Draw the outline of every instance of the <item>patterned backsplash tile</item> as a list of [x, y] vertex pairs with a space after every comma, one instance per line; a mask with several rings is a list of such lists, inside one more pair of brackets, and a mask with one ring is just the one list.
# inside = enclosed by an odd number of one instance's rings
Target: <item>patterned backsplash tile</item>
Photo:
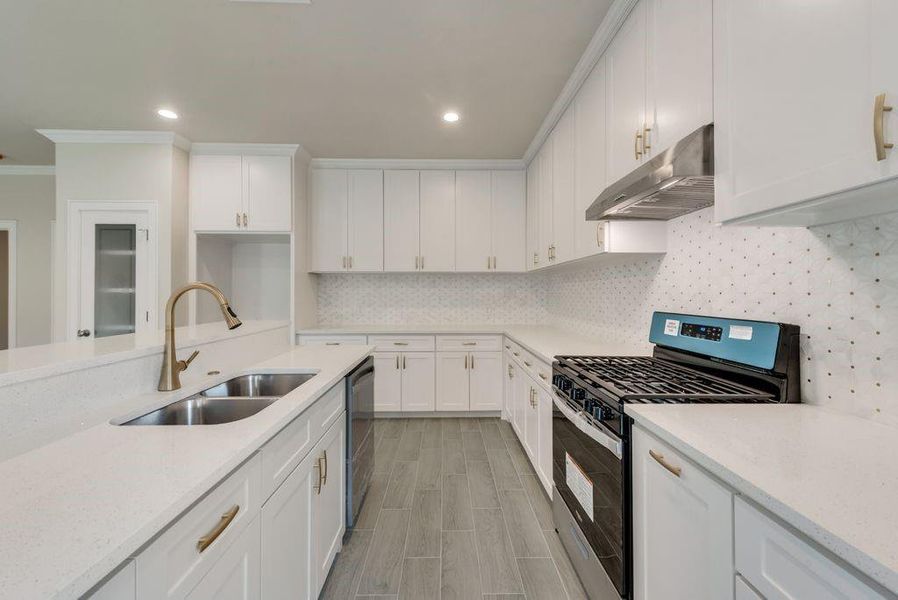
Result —
[[610, 264], [592, 264], [553, 273], [509, 274], [354, 274], [321, 276], [319, 284], [319, 319], [322, 325], [417, 323], [548, 323], [582, 334], [621, 339], [648, 351], [647, 331], [653, 309], [795, 323], [802, 327], [802, 400], [898, 425], [898, 345], [893, 327], [898, 326], [898, 213], [816, 228], [715, 227], [711, 208], [669, 222], [669, 252], [662, 257]]

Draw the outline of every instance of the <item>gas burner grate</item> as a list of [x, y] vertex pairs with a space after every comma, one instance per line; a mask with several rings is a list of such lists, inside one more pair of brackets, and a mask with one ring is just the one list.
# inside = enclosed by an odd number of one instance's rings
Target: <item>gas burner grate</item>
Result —
[[559, 363], [572, 369], [585, 381], [603, 389], [612, 394], [621, 402], [639, 403], [724, 402], [770, 402], [774, 400], [774, 395], [687, 367], [652, 357], [603, 357], [569, 356], [558, 357]]

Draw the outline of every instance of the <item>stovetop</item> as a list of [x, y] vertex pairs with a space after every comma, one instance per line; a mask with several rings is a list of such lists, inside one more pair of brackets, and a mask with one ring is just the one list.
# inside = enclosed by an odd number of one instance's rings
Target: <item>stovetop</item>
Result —
[[[576, 400], [577, 390], [583, 388], [592, 395], [615, 400], [619, 403], [652, 403], [769, 402], [774, 401], [774, 395], [757, 389], [682, 365], [654, 357], [629, 357], [557, 356], [555, 386]], [[565, 377], [565, 370], [576, 376], [576, 384]]]

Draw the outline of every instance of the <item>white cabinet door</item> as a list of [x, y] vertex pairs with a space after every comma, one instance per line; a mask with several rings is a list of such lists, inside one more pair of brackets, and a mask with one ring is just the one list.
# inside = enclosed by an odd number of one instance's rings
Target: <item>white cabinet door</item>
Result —
[[437, 352], [436, 357], [436, 410], [441, 411], [469, 411], [469, 389], [468, 352]]
[[455, 193], [455, 171], [420, 171], [420, 252], [423, 271], [455, 271], [455, 240], [456, 218]]
[[491, 268], [491, 175], [489, 171], [456, 171], [456, 200], [457, 222], [455, 243], [456, 249], [456, 270], [469, 272], [486, 271]]
[[401, 368], [402, 390], [401, 411], [433, 411], [435, 407], [435, 355], [431, 352], [408, 352], [400, 354]]
[[581, 87], [573, 104], [574, 118], [574, 237], [575, 243], [574, 256], [578, 258], [599, 253], [605, 249], [600, 244], [601, 236], [597, 236], [597, 228], [600, 224], [585, 219], [585, 212], [606, 186], [606, 176], [605, 71], [605, 58], [601, 58], [589, 76]]
[[345, 270], [347, 250], [347, 218], [348, 200], [347, 171], [342, 169], [313, 169], [312, 174], [312, 191], [310, 215], [311, 265], [314, 271], [340, 271]]
[[195, 231], [235, 231], [241, 228], [243, 208], [242, 161], [241, 156], [219, 155], [190, 155], [190, 190], [191, 228]]
[[642, 139], [643, 129], [646, 124], [645, 109], [646, 81], [646, 35], [645, 0], [641, 0], [634, 7], [605, 53], [606, 69], [607, 155], [607, 179], [609, 184], [615, 182], [632, 171], [642, 163]]
[[634, 427], [632, 453], [633, 470], [634, 582], [635, 597], [644, 599], [661, 598], [697, 600], [724, 600], [733, 598], [734, 581], [733, 544], [733, 494], [679, 455], [671, 448], [638, 427]]
[[260, 518], [257, 514], [244, 530], [233, 542], [198, 584], [185, 596], [185, 600], [256, 600], [261, 598], [261, 535]]
[[529, 390], [529, 380], [522, 367], [515, 366], [513, 381], [514, 388], [512, 424], [517, 433], [522, 445], [525, 445], [526, 433], [525, 429], [526, 423], [525, 424], [526, 411], [529, 406], [530, 391]]
[[349, 270], [354, 271], [383, 271], [383, 247], [384, 235], [383, 212], [383, 170], [350, 170], [348, 174], [348, 239], [347, 254], [349, 258]]
[[553, 178], [552, 210], [553, 218], [553, 262], [562, 262], [573, 258], [574, 224], [574, 109], [569, 107], [555, 126], [553, 133]]
[[515, 388], [514, 383], [515, 371], [516, 367], [513, 361], [507, 353], [505, 356], [505, 367], [503, 372], [504, 378], [503, 403], [503, 418], [507, 420], [513, 425], [514, 417], [514, 394]]
[[384, 271], [414, 271], [418, 269], [419, 259], [419, 172], [411, 170], [386, 170], [384, 174]]
[[344, 412], [339, 419], [333, 424], [321, 440], [312, 455], [318, 458], [321, 471], [321, 484], [315, 499], [314, 511], [315, 529], [315, 557], [316, 599], [324, 583], [336, 555], [342, 547], [342, 539], [345, 529], [345, 436], [346, 418]]
[[552, 395], [541, 387], [538, 387], [538, 405], [537, 409], [538, 429], [538, 443], [537, 470], [544, 487], [551, 496], [553, 476], [553, 455], [552, 432], [553, 402]]
[[[713, 0], [716, 219], [726, 221], [786, 207], [895, 176], [896, 149], [888, 151], [892, 167], [876, 160], [872, 122], [875, 96], [888, 91], [890, 104], [898, 105], [894, 57], [895, 2], [843, 0], [806, 4], [783, 0]], [[846, 198], [844, 218], [863, 213], [865, 204]], [[888, 132], [895, 142], [898, 114], [894, 110], [885, 116]], [[878, 52], [891, 43], [892, 52], [879, 56]], [[813, 224], [799, 220], [779, 224]], [[892, 88], [883, 74], [890, 73]]]
[[646, 138], [646, 157], [653, 157], [667, 149], [673, 144], [696, 129], [713, 121], [712, 70], [712, 0], [644, 0], [646, 4], [647, 32], [647, 119], [650, 129]]
[[738, 573], [768, 600], [812, 599], [817, 600], [885, 600], [886, 596], [873, 590], [841, 566], [752, 506], [738, 496], [735, 501], [735, 562]]
[[540, 267], [539, 208], [539, 171], [540, 165], [538, 157], [534, 157], [527, 169], [526, 180], [526, 262], [528, 270]]
[[524, 437], [523, 444], [532, 464], [538, 465], [539, 439], [538, 387], [538, 386], [529, 376], [525, 378], [526, 380], [526, 396], [524, 400], [523, 410], [524, 414]]
[[402, 378], [400, 353], [394, 352], [374, 352], [375, 380], [375, 392], [374, 401], [375, 411], [384, 411], [393, 412], [402, 410], [401, 401], [402, 394], [401, 389]]
[[538, 183], [538, 223], [539, 257], [540, 264], [547, 266], [550, 262], [550, 247], [554, 243], [553, 212], [553, 137], [549, 136], [538, 153], [539, 170]]
[[292, 158], [288, 156], [243, 156], [244, 211], [248, 217], [243, 229], [251, 231], [292, 231], [292, 206], [293, 202], [292, 185]]
[[481, 410], [497, 411], [502, 409], [502, 392], [503, 388], [502, 365], [502, 352], [475, 352], [470, 354], [469, 359], [470, 385], [470, 410], [474, 411]]
[[317, 591], [314, 564], [314, 530], [316, 523], [313, 509], [318, 478], [318, 455], [313, 450], [295, 468], [262, 508], [262, 596], [267, 600], [290, 600], [295, 599], [310, 600], [316, 597]]
[[525, 177], [523, 171], [513, 170], [509, 171], [492, 171], [492, 199], [491, 228], [493, 266], [494, 270], [517, 272], [526, 270], [525, 259], [526, 202], [525, 191]]

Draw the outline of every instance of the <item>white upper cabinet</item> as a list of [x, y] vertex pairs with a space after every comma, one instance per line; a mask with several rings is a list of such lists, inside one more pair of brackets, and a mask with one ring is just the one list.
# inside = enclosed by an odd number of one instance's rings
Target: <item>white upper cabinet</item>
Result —
[[526, 262], [528, 270], [540, 268], [539, 208], [539, 172], [540, 164], [538, 158], [534, 158], [529, 165], [526, 172]]
[[243, 156], [243, 175], [245, 211], [247, 218], [243, 228], [254, 231], [292, 231], [292, 158], [288, 156]]
[[546, 266], [550, 264], [552, 253], [551, 248], [554, 241], [553, 208], [552, 198], [553, 194], [553, 136], [550, 136], [542, 146], [535, 160], [539, 166], [537, 204], [538, 202], [538, 229], [539, 251], [539, 263]]
[[384, 270], [389, 271], [414, 271], [419, 269], [419, 172], [411, 170], [386, 170], [384, 174]]
[[425, 170], [420, 172], [420, 271], [455, 271], [455, 231], [456, 219], [455, 182], [456, 172], [448, 170]]
[[383, 170], [350, 170], [348, 176], [348, 243], [347, 252], [349, 269], [353, 271], [383, 271], [383, 246], [384, 234], [383, 211]]
[[894, 65], [898, 49], [894, 25], [898, 20], [898, 3], [872, 0], [836, 0], [808, 3], [785, 0], [713, 0], [716, 219], [721, 222], [746, 221], [777, 225], [813, 225], [895, 210], [898, 187], [898, 148], [879, 147], [881, 161], [877, 156], [877, 127], [884, 124], [882, 143], [898, 143], [898, 111], [876, 112], [876, 96], [885, 93], [885, 104], [898, 106], [898, 68]]
[[605, 58], [601, 58], [581, 88], [573, 104], [574, 124], [574, 257], [579, 258], [603, 251], [596, 233], [601, 224], [585, 220], [585, 211], [606, 187], [606, 174], [605, 71]]
[[552, 213], [553, 233], [551, 257], [553, 262], [562, 262], [573, 258], [574, 222], [574, 110], [569, 107], [557, 124], [553, 132], [552, 158]]
[[311, 263], [313, 271], [383, 271], [384, 206], [383, 201], [383, 170], [313, 169], [312, 174], [312, 197], [310, 213], [310, 225]]
[[347, 269], [347, 239], [348, 201], [347, 171], [342, 169], [314, 169], [312, 173], [312, 200], [310, 204], [310, 256], [312, 271], [341, 271]]
[[525, 259], [525, 230], [527, 226], [526, 217], [525, 176], [524, 171], [510, 170], [508, 171], [492, 171], [491, 176], [491, 230], [493, 270], [518, 272], [526, 270]]
[[646, 97], [646, 0], [640, 0], [634, 7], [605, 53], [606, 77], [607, 146], [607, 183], [613, 183], [637, 168], [643, 162], [643, 134], [647, 124], [645, 107]]
[[229, 155], [191, 155], [190, 160], [190, 172], [189, 185], [190, 189], [191, 229], [205, 231], [235, 231], [240, 228], [242, 221], [243, 204], [242, 157]]
[[491, 271], [492, 259], [490, 234], [491, 234], [490, 214], [491, 210], [491, 179], [489, 171], [456, 171], [456, 211], [457, 215], [456, 240], [456, 271]]
[[190, 188], [191, 230], [196, 231], [292, 231], [292, 157], [285, 155], [256, 156], [242, 155], [216, 155], [192, 154], [190, 160]]
[[645, 134], [646, 158], [656, 156], [699, 127], [713, 121], [712, 66], [712, 0], [644, 0], [646, 4], [647, 34], [647, 86], [646, 119], [649, 129]]

